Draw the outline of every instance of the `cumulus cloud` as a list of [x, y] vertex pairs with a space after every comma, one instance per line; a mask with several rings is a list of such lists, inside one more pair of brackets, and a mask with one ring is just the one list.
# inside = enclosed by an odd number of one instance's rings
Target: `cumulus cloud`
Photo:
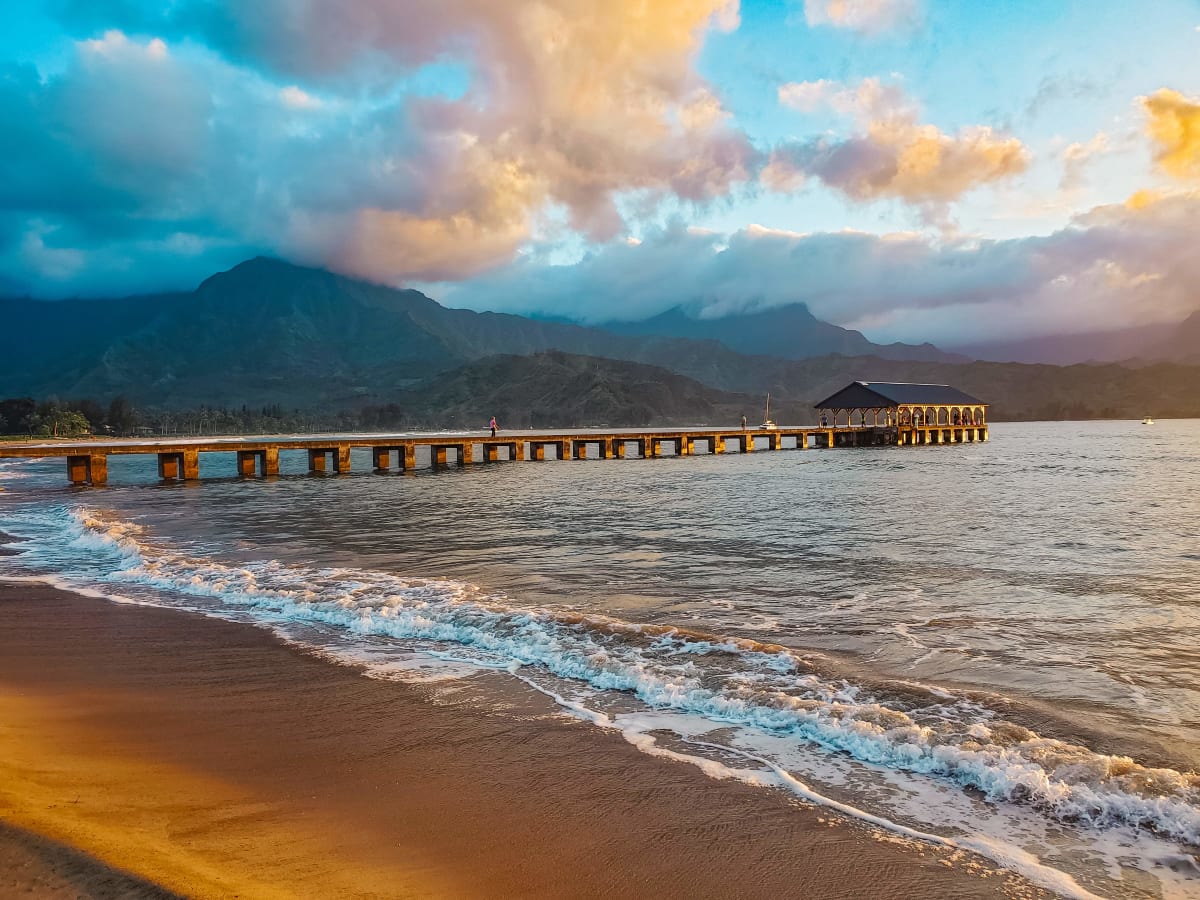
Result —
[[[403, 0], [361, 0], [351, 4], [182, 0], [166, 5], [137, 0], [107, 6], [59, 0], [63, 21], [167, 37], [138, 42], [117, 31], [78, 45], [73, 67], [54, 81], [56, 90], [76, 93], [79, 102], [56, 117], [78, 146], [99, 147], [114, 162], [125, 153], [127, 179], [139, 182], [147, 166], [180, 173], [207, 168], [214, 177], [193, 180], [189, 204], [254, 241], [272, 243], [278, 252], [378, 280], [466, 277], [510, 258], [552, 210], [563, 210], [568, 227], [591, 240], [609, 240], [626, 230], [618, 200], [635, 193], [646, 208], [666, 198], [704, 205], [757, 176], [759, 155], [694, 66], [707, 31], [738, 26], [738, 0], [686, 0], [650, 5], [640, 0]], [[467, 74], [465, 90], [429, 96], [404, 93], [403, 84], [427, 65], [461, 64]], [[170, 49], [176, 43], [208, 49], [181, 62]], [[242, 220], [229, 214], [234, 189], [246, 190]], [[183, 104], [177, 114], [153, 115], [171, 93]], [[119, 107], [111, 118], [90, 112], [89, 103]], [[149, 120], [144, 141], [133, 118]], [[214, 139], [220, 151], [205, 154]], [[186, 134], [184, 120], [199, 130]]]
[[919, 0], [804, 0], [804, 13], [807, 24], [811, 26], [827, 26], [850, 30], [870, 35], [875, 35], [901, 28], [910, 28], [921, 21], [922, 12]]
[[1176, 91], [1164, 88], [1147, 97], [1140, 98], [1148, 118], [1147, 129], [1155, 147], [1157, 164], [1168, 174], [1181, 179], [1200, 179], [1200, 99], [1188, 97]]
[[877, 79], [866, 79], [854, 87], [828, 81], [789, 83], [779, 89], [780, 103], [807, 113], [826, 106], [855, 120], [861, 132], [849, 138], [822, 136], [810, 140], [786, 143], [773, 150], [763, 176], [768, 186], [785, 190], [810, 176], [860, 202], [891, 197], [918, 204], [943, 204], [984, 183], [1011, 177], [1027, 169], [1030, 155], [1020, 140], [1000, 134], [987, 126], [967, 127], [952, 135], [919, 121], [919, 111], [898, 86], [885, 84]]
[[[700, 0], [650, 7], [635, 0], [495, 3], [368, 0], [345, 7], [266, 0], [255, 5], [211, 0], [181, 0], [166, 6], [135, 0], [107, 6], [59, 0], [60, 11], [87, 30], [63, 70], [47, 77], [28, 66], [0, 70], [0, 125], [11, 139], [0, 196], [0, 268], [7, 278], [48, 294], [130, 288], [162, 278], [168, 259], [147, 259], [184, 240], [211, 269], [236, 260], [239, 253], [268, 251], [375, 279], [462, 278], [506, 261], [535, 233], [547, 210], [562, 210], [570, 227], [593, 239], [609, 239], [625, 230], [617, 200], [633, 191], [648, 208], [666, 197], [706, 204], [756, 175], [759, 156], [693, 66], [707, 29], [737, 27], [736, 1]], [[425, 63], [461, 62], [469, 76], [466, 85], [444, 93], [404, 90]], [[195, 271], [185, 263], [168, 283], [180, 284]], [[48, 252], [17, 252], [44, 240]]]
[[877, 235], [857, 232], [803, 234], [753, 227], [724, 236], [675, 226], [647, 235], [639, 245], [616, 241], [571, 266], [549, 267], [521, 262], [456, 288], [450, 299], [458, 305], [526, 313], [551, 312], [593, 322], [642, 319], [679, 305], [704, 318], [804, 301], [818, 318], [865, 330], [873, 339], [970, 343], [985, 334], [990, 339], [1073, 332], [1179, 320], [1196, 308], [1200, 271], [1192, 237], [1200, 226], [1200, 192], [1166, 197], [1145, 195], [1130, 203], [1096, 208], [1051, 235], [1007, 240], [937, 239], [911, 233]]

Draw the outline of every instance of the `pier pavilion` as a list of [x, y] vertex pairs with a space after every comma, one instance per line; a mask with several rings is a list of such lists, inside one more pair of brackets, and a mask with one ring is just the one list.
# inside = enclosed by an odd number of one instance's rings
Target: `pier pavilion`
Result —
[[987, 404], [951, 386], [938, 384], [867, 382], [858, 381], [851, 384], [815, 405], [822, 427], [828, 427], [834, 435], [830, 445], [838, 445], [845, 439], [857, 446], [869, 435], [865, 443], [914, 445], [987, 441]]

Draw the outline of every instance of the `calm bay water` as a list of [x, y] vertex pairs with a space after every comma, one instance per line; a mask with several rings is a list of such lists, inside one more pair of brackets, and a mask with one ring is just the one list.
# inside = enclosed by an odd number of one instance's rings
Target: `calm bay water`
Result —
[[[1164, 421], [1152, 427], [1126, 422], [997, 424], [987, 444], [776, 453], [676, 459], [503, 464], [405, 476], [306, 477], [300, 455], [283, 457], [285, 476], [269, 481], [208, 480], [197, 485], [155, 485], [152, 458], [114, 457], [106, 490], [66, 489], [60, 462], [0, 463], [0, 530], [30, 538], [22, 555], [0, 561], [0, 574], [39, 573], [115, 594], [257, 622], [395, 677], [501, 669], [554, 696], [568, 709], [647, 747], [751, 780], [812, 793], [1003, 860], [1067, 894], [1200, 896], [1200, 596], [1200, 421]], [[205, 476], [234, 467], [228, 457], [202, 458]]]

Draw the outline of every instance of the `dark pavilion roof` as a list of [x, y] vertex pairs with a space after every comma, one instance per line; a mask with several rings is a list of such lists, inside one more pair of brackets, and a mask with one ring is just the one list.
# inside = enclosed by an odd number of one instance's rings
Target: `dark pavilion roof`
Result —
[[962, 405], [981, 406], [987, 404], [949, 385], [931, 384], [869, 382], [855, 382], [815, 405], [819, 409], [835, 409], [880, 408], [903, 405]]

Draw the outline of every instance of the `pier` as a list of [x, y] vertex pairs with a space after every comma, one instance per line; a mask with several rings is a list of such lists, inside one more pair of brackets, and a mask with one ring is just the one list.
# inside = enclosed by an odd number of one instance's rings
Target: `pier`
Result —
[[215, 476], [268, 477], [280, 474], [280, 453], [305, 454], [310, 474], [345, 474], [351, 472], [351, 451], [358, 448], [370, 449], [372, 471], [382, 474], [393, 472], [409, 473], [418, 469], [418, 449], [422, 449], [422, 468], [477, 465], [513, 461], [654, 458], [667, 455], [685, 457], [696, 455], [877, 446], [908, 446], [987, 441], [987, 426], [924, 425], [903, 427], [845, 426], [834, 427], [780, 427], [776, 429], [706, 429], [532, 432], [451, 434], [322, 435], [318, 436], [80, 441], [0, 444], [0, 458], [65, 458], [67, 478], [71, 484], [100, 486], [107, 482], [109, 456], [156, 455], [161, 480], [191, 481], [201, 478], [200, 453], [229, 454], [228, 464], [206, 461], [205, 475]]
[[422, 433], [279, 436], [49, 442], [0, 444], [0, 459], [64, 457], [70, 484], [99, 486], [108, 482], [108, 457], [118, 455], [157, 455], [159, 478], [166, 481], [193, 481], [201, 478], [200, 453], [233, 453], [234, 465], [220, 474], [249, 478], [279, 476], [281, 452], [303, 452], [310, 474], [348, 474], [351, 470], [353, 449], [369, 448], [374, 473], [410, 473], [418, 468], [418, 448], [427, 448], [426, 468], [518, 461], [654, 458], [666, 455], [682, 457], [750, 452], [888, 446], [910, 447], [987, 441], [986, 404], [954, 388], [944, 385], [855, 382], [816, 405], [820, 426], [716, 429], [711, 428], [531, 431], [426, 434]]

